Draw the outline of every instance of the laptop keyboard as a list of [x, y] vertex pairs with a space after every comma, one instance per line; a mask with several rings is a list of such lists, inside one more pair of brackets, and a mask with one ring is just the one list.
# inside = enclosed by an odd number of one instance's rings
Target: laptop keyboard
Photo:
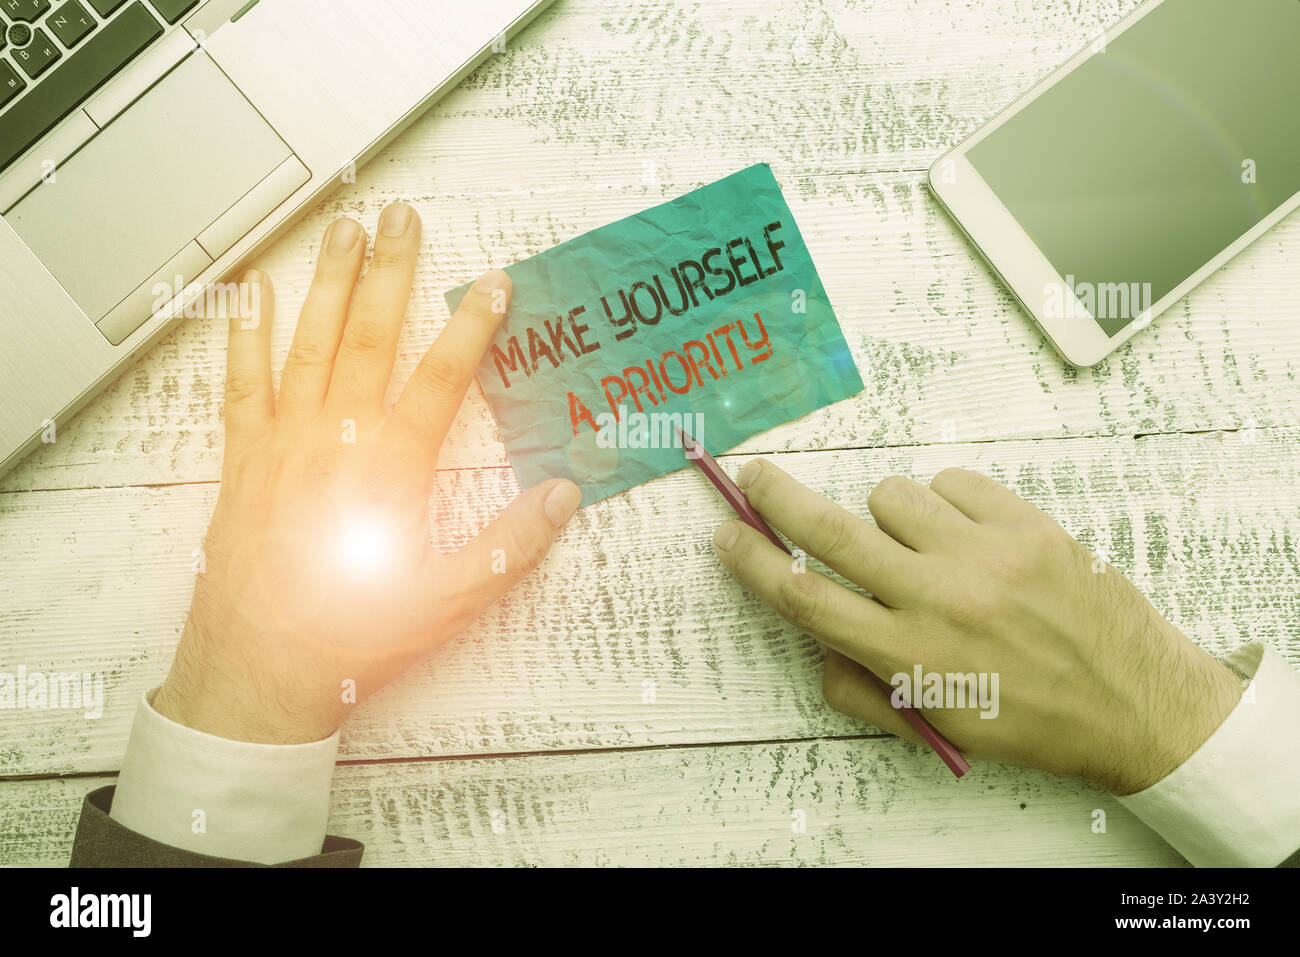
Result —
[[4, 169], [159, 38], [165, 31], [164, 24], [173, 24], [198, 4], [199, 0], [21, 0], [0, 0], [0, 170]]

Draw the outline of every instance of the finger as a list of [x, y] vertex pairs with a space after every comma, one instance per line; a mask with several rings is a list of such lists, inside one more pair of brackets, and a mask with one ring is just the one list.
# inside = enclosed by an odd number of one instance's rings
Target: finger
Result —
[[471, 543], [453, 556], [437, 556], [431, 569], [432, 591], [443, 603], [441, 610], [452, 626], [446, 633], [456, 635], [470, 624], [490, 605], [539, 565], [549, 552], [557, 534], [571, 518], [581, 501], [581, 489], [568, 480], [551, 480], [523, 492]]
[[326, 231], [313, 280], [305, 301], [281, 378], [278, 411], [281, 420], [292, 421], [314, 417], [321, 409], [328, 387], [343, 328], [364, 257], [366, 245], [365, 229], [353, 220], [341, 219], [334, 222]]
[[241, 277], [240, 304], [229, 322], [225, 400], [225, 416], [228, 448], [245, 445], [254, 440], [270, 426], [275, 413], [270, 357], [270, 333], [273, 311], [273, 289], [270, 279], [257, 270], [250, 270]]
[[465, 296], [454, 314], [421, 361], [403, 391], [385, 428], [429, 469], [435, 468], [439, 448], [454, 418], [481, 359], [508, 308], [512, 286], [508, 275], [503, 270], [492, 270], [480, 278]]
[[[918, 744], [925, 744], [924, 740], [892, 704], [889, 695], [880, 688], [869, 671], [855, 661], [832, 649], [827, 649], [823, 673], [823, 695], [828, 705], [836, 711], [869, 723], [882, 730]], [[890, 676], [884, 676], [887, 683]]]
[[386, 208], [381, 216], [370, 266], [354, 296], [335, 362], [326, 401], [340, 414], [354, 418], [379, 413], [392, 371], [401, 326], [409, 302], [420, 244], [421, 222], [414, 209], [405, 203], [396, 203]]
[[870, 665], [890, 666], [896, 657], [891, 647], [895, 639], [892, 612], [879, 604], [814, 572], [804, 569], [788, 555], [771, 544], [765, 536], [739, 521], [729, 521], [720, 526], [715, 533], [715, 551], [740, 582], [784, 618], [802, 631], [814, 635], [836, 650]]
[[977, 472], [959, 468], [950, 468], [939, 472], [931, 482], [930, 488], [972, 520], [979, 523], [1009, 521], [1038, 512], [1036, 508], [999, 483]]
[[956, 537], [961, 537], [975, 528], [975, 523], [934, 491], [902, 476], [891, 476], [882, 480], [871, 493], [868, 499], [868, 508], [881, 529], [899, 542], [919, 552], [939, 550]]
[[921, 574], [919, 557], [871, 523], [854, 515], [804, 486], [775, 465], [763, 460], [753, 460], [743, 467], [736, 480], [752, 505], [805, 551], [890, 605], [899, 605], [914, 591]]

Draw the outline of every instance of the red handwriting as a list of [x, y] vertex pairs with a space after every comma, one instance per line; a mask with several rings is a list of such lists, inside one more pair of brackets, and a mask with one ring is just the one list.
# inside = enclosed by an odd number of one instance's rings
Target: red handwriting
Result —
[[[669, 400], [669, 395], [687, 395], [692, 389], [705, 387], [771, 358], [773, 351], [769, 335], [759, 313], [754, 313], [750, 328], [741, 320], [721, 326], [699, 339], [685, 341], [680, 348], [664, 352], [658, 359], [647, 359], [644, 364], [625, 367], [619, 373], [602, 377], [601, 386], [606, 402], [617, 420], [623, 404], [631, 399], [639, 413]], [[574, 392], [568, 392], [572, 432], [577, 436], [580, 424], [585, 423], [595, 431], [599, 431], [594, 415]]]

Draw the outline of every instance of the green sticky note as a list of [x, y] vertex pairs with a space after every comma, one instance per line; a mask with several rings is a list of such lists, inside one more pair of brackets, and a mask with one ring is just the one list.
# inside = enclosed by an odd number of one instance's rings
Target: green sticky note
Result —
[[[675, 428], [683, 428], [713, 453], [723, 452], [755, 434], [857, 393], [863, 385], [816, 269], [769, 166], [755, 165], [669, 202], [598, 229], [506, 268], [514, 286], [509, 312], [478, 368], [478, 380], [496, 416], [510, 460], [523, 488], [556, 476], [571, 479], [581, 487], [586, 505], [687, 465]], [[471, 285], [447, 292], [447, 304], [454, 312]]]

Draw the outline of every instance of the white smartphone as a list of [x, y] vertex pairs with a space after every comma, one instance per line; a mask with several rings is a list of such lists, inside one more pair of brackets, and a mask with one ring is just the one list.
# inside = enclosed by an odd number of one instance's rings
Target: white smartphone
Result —
[[1300, 205], [1300, 1], [1291, 0], [1148, 0], [936, 163], [929, 172], [931, 191], [1068, 362], [1081, 367], [1096, 364]]

